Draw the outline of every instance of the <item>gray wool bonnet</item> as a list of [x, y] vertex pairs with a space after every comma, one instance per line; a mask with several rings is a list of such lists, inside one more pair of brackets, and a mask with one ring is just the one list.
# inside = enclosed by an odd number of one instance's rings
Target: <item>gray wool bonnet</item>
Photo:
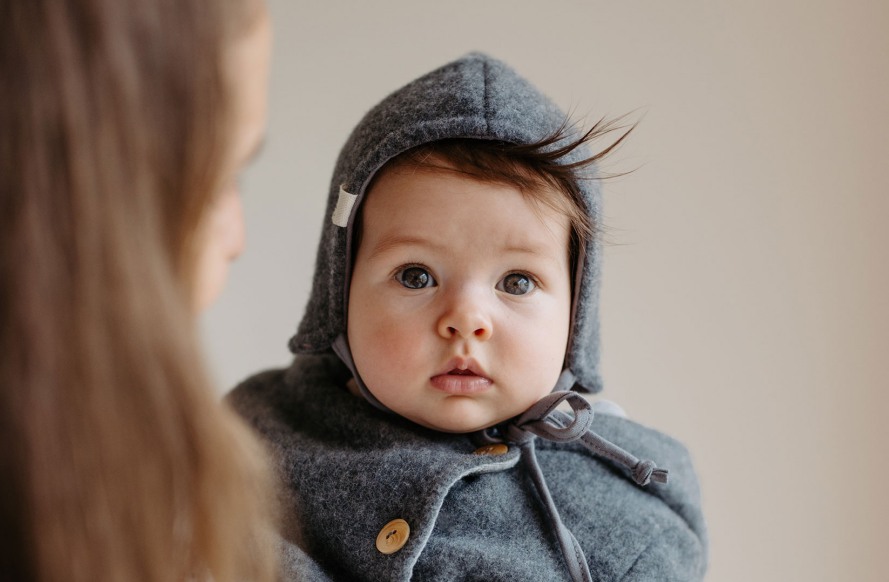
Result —
[[[391, 94], [367, 113], [354, 130], [340, 152], [331, 183], [311, 294], [302, 320], [289, 345], [294, 354], [327, 352], [338, 343], [341, 357], [346, 335], [346, 314], [351, 266], [351, 236], [357, 211], [375, 174], [391, 159], [412, 148], [435, 141], [454, 138], [473, 138], [521, 144], [535, 143], [555, 133], [566, 121], [566, 115], [551, 101], [504, 63], [481, 53], [471, 53], [417, 79]], [[599, 322], [598, 313], [601, 245], [595, 236], [587, 244], [585, 255], [578, 258], [571, 331], [563, 373], [558, 388], [598, 392], [602, 387], [599, 369]], [[583, 201], [595, 225], [599, 216], [601, 197], [598, 180], [585, 179], [578, 182]], [[583, 146], [560, 159], [559, 163], [568, 164], [582, 159], [590, 154]]]

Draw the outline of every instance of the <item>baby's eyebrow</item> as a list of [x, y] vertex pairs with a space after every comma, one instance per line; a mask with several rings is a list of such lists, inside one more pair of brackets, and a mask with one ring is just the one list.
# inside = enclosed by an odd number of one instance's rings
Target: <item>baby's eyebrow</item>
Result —
[[[400, 247], [414, 247], [424, 248], [434, 252], [445, 252], [448, 248], [448, 244], [440, 244], [422, 236], [392, 233], [381, 237], [373, 247], [368, 256], [368, 260], [372, 260], [391, 251]], [[523, 255], [533, 257], [546, 257], [547, 253], [534, 244], [507, 243], [502, 247], [496, 249], [496, 253], [504, 255]]]
[[501, 249], [501, 251], [504, 253], [525, 254], [537, 256], [543, 254], [539, 249], [532, 246], [509, 246]]
[[374, 246], [367, 259], [372, 259], [393, 249], [402, 246], [416, 246], [425, 247], [432, 250], [442, 249], [441, 246], [425, 238], [406, 235], [390, 235], [382, 237]]

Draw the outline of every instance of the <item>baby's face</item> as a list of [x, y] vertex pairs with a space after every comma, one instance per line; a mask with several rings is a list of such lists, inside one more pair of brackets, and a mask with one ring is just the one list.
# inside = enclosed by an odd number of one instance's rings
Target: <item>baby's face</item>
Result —
[[357, 370], [373, 395], [391, 410], [423, 426], [446, 432], [468, 432], [488, 427], [522, 413], [553, 388], [562, 369], [568, 335], [571, 303], [568, 218], [547, 207], [528, 200], [513, 186], [485, 183], [451, 172], [406, 167], [383, 172], [369, 194], [363, 207], [363, 232], [351, 281], [347, 335]]

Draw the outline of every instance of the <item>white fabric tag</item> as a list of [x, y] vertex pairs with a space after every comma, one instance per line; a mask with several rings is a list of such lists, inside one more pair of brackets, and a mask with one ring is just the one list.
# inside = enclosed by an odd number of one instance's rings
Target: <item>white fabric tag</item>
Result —
[[350, 216], [356, 200], [357, 196], [344, 190], [343, 186], [340, 186], [339, 194], [337, 204], [332, 215], [332, 221], [334, 225], [341, 227], [347, 227]]

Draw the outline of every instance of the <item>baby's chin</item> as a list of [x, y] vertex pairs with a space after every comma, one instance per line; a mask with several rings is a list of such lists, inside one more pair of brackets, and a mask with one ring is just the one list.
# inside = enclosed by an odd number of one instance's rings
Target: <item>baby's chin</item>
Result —
[[476, 432], [497, 425], [509, 418], [492, 418], [488, 416], [475, 417], [470, 415], [454, 416], [449, 415], [431, 416], [425, 415], [421, 417], [405, 414], [396, 410], [395, 412], [417, 424], [436, 431], [454, 434], [466, 434]]

